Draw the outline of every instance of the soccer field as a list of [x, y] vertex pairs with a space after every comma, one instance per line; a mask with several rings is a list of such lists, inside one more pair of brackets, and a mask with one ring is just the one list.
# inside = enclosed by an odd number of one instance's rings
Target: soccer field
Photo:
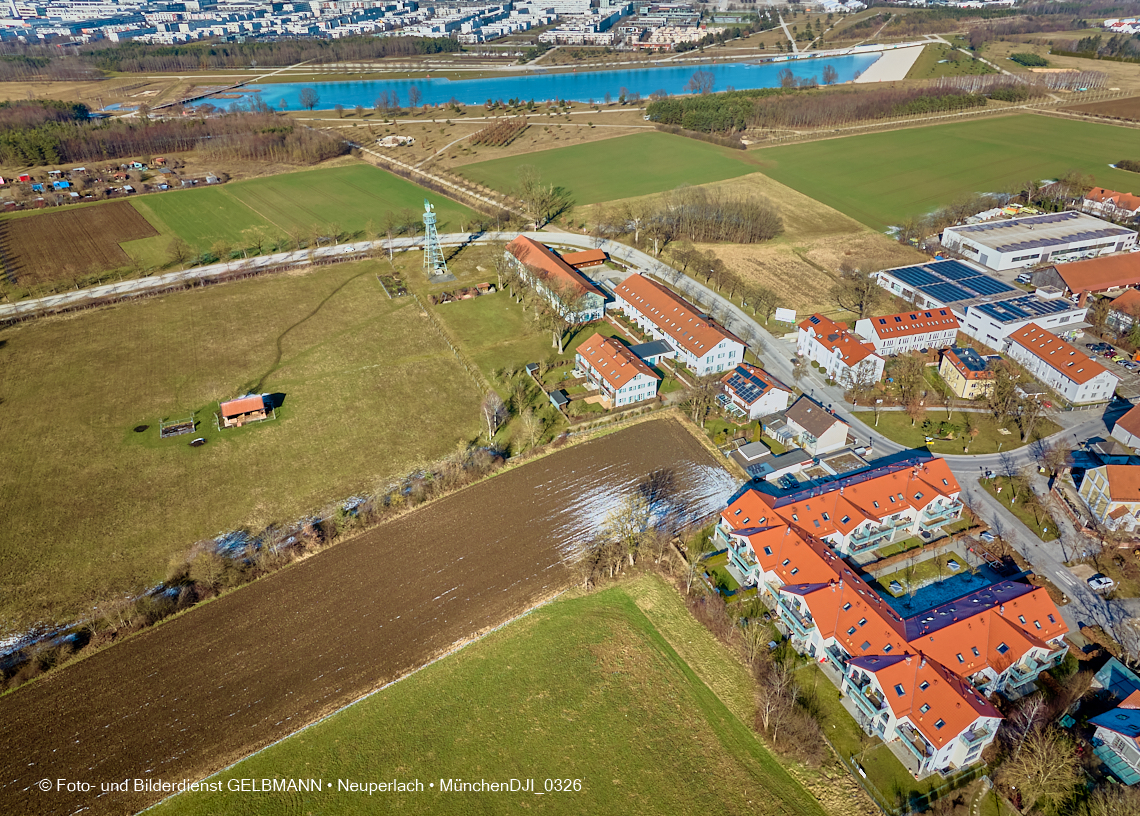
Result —
[[760, 150], [751, 155], [763, 161], [761, 172], [880, 231], [911, 216], [922, 216], [968, 193], [1002, 191], [1027, 182], [1055, 178], [1072, 169], [1092, 175], [1097, 185], [1124, 191], [1135, 190], [1139, 176], [1109, 167], [1110, 163], [1136, 154], [1140, 140], [1135, 129], [1027, 114], [864, 135]]
[[455, 170], [469, 179], [506, 193], [518, 186], [518, 167], [525, 165], [536, 167], [543, 181], [567, 189], [575, 204], [582, 205], [640, 196], [666, 191], [684, 184], [701, 184], [744, 175], [758, 170], [748, 153], [665, 133], [654, 132], [627, 136], [462, 166]]
[[[245, 231], [260, 226], [270, 239], [293, 232], [328, 234], [334, 224], [344, 235], [374, 238], [383, 227], [388, 214], [409, 210], [412, 217], [422, 212], [425, 197], [437, 207], [440, 232], [457, 231], [474, 215], [470, 209], [368, 164], [358, 164], [278, 175], [210, 187], [180, 190], [134, 199], [132, 203], [162, 235], [144, 241], [165, 246], [173, 235], [181, 238], [197, 251], [208, 249], [214, 242], [225, 241], [236, 247], [248, 246], [251, 240]], [[374, 235], [362, 235], [370, 226]]]

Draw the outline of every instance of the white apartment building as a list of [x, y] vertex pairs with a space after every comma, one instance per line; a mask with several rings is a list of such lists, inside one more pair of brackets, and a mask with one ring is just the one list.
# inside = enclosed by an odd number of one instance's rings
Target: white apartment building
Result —
[[1042, 383], [1052, 389], [1074, 406], [1084, 406], [1107, 403], [1112, 397], [1120, 378], [1071, 344], [1031, 322], [1030, 324], [1009, 335], [1006, 353]]
[[949, 309], [944, 308], [935, 310], [917, 311], [860, 319], [855, 323], [855, 335], [872, 344], [876, 353], [882, 356], [890, 356], [921, 349], [950, 347], [954, 345], [960, 323]]

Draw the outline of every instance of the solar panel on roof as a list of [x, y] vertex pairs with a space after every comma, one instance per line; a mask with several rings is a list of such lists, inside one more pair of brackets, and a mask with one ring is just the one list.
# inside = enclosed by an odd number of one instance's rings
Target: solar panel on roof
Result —
[[987, 277], [975, 277], [961, 282], [962, 286], [972, 289], [982, 295], [990, 295], [1012, 290], [1014, 288], [1001, 281]]
[[912, 286], [919, 287], [939, 283], [940, 279], [919, 267], [909, 267], [903, 269], [895, 270], [891, 274], [906, 283]]
[[979, 271], [956, 260], [947, 260], [937, 264], [935, 268], [938, 274], [947, 279], [953, 281], [959, 281], [968, 278], [979, 276]]
[[944, 303], [948, 303], [968, 299], [973, 297], [973, 293], [957, 285], [949, 283], [939, 283], [923, 288], [923, 292], [933, 298]]

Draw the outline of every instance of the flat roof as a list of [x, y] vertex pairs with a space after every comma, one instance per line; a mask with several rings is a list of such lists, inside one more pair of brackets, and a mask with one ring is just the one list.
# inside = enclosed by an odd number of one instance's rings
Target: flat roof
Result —
[[664, 354], [675, 353], [671, 345], [665, 340], [657, 340], [646, 343], [630, 346], [629, 350], [639, 357], [643, 359]]
[[1133, 230], [1118, 226], [1086, 214], [1073, 211], [1067, 211], [958, 227], [951, 227], [946, 230], [1001, 253], [1045, 248], [1122, 235], [1135, 234]]
[[1016, 293], [1020, 290], [992, 276], [979, 267], [960, 260], [944, 260], [885, 270], [880, 273], [891, 276], [945, 306], [974, 298]]

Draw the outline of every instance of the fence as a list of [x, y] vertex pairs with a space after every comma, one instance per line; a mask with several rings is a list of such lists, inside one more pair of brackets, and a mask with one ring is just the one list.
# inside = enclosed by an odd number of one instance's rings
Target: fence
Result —
[[434, 314], [427, 309], [417, 295], [413, 294], [413, 297], [430, 324], [444, 341], [461, 365], [484, 395], [492, 390], [491, 386], [477, 366], [470, 362], [452, 339], [449, 333]]

